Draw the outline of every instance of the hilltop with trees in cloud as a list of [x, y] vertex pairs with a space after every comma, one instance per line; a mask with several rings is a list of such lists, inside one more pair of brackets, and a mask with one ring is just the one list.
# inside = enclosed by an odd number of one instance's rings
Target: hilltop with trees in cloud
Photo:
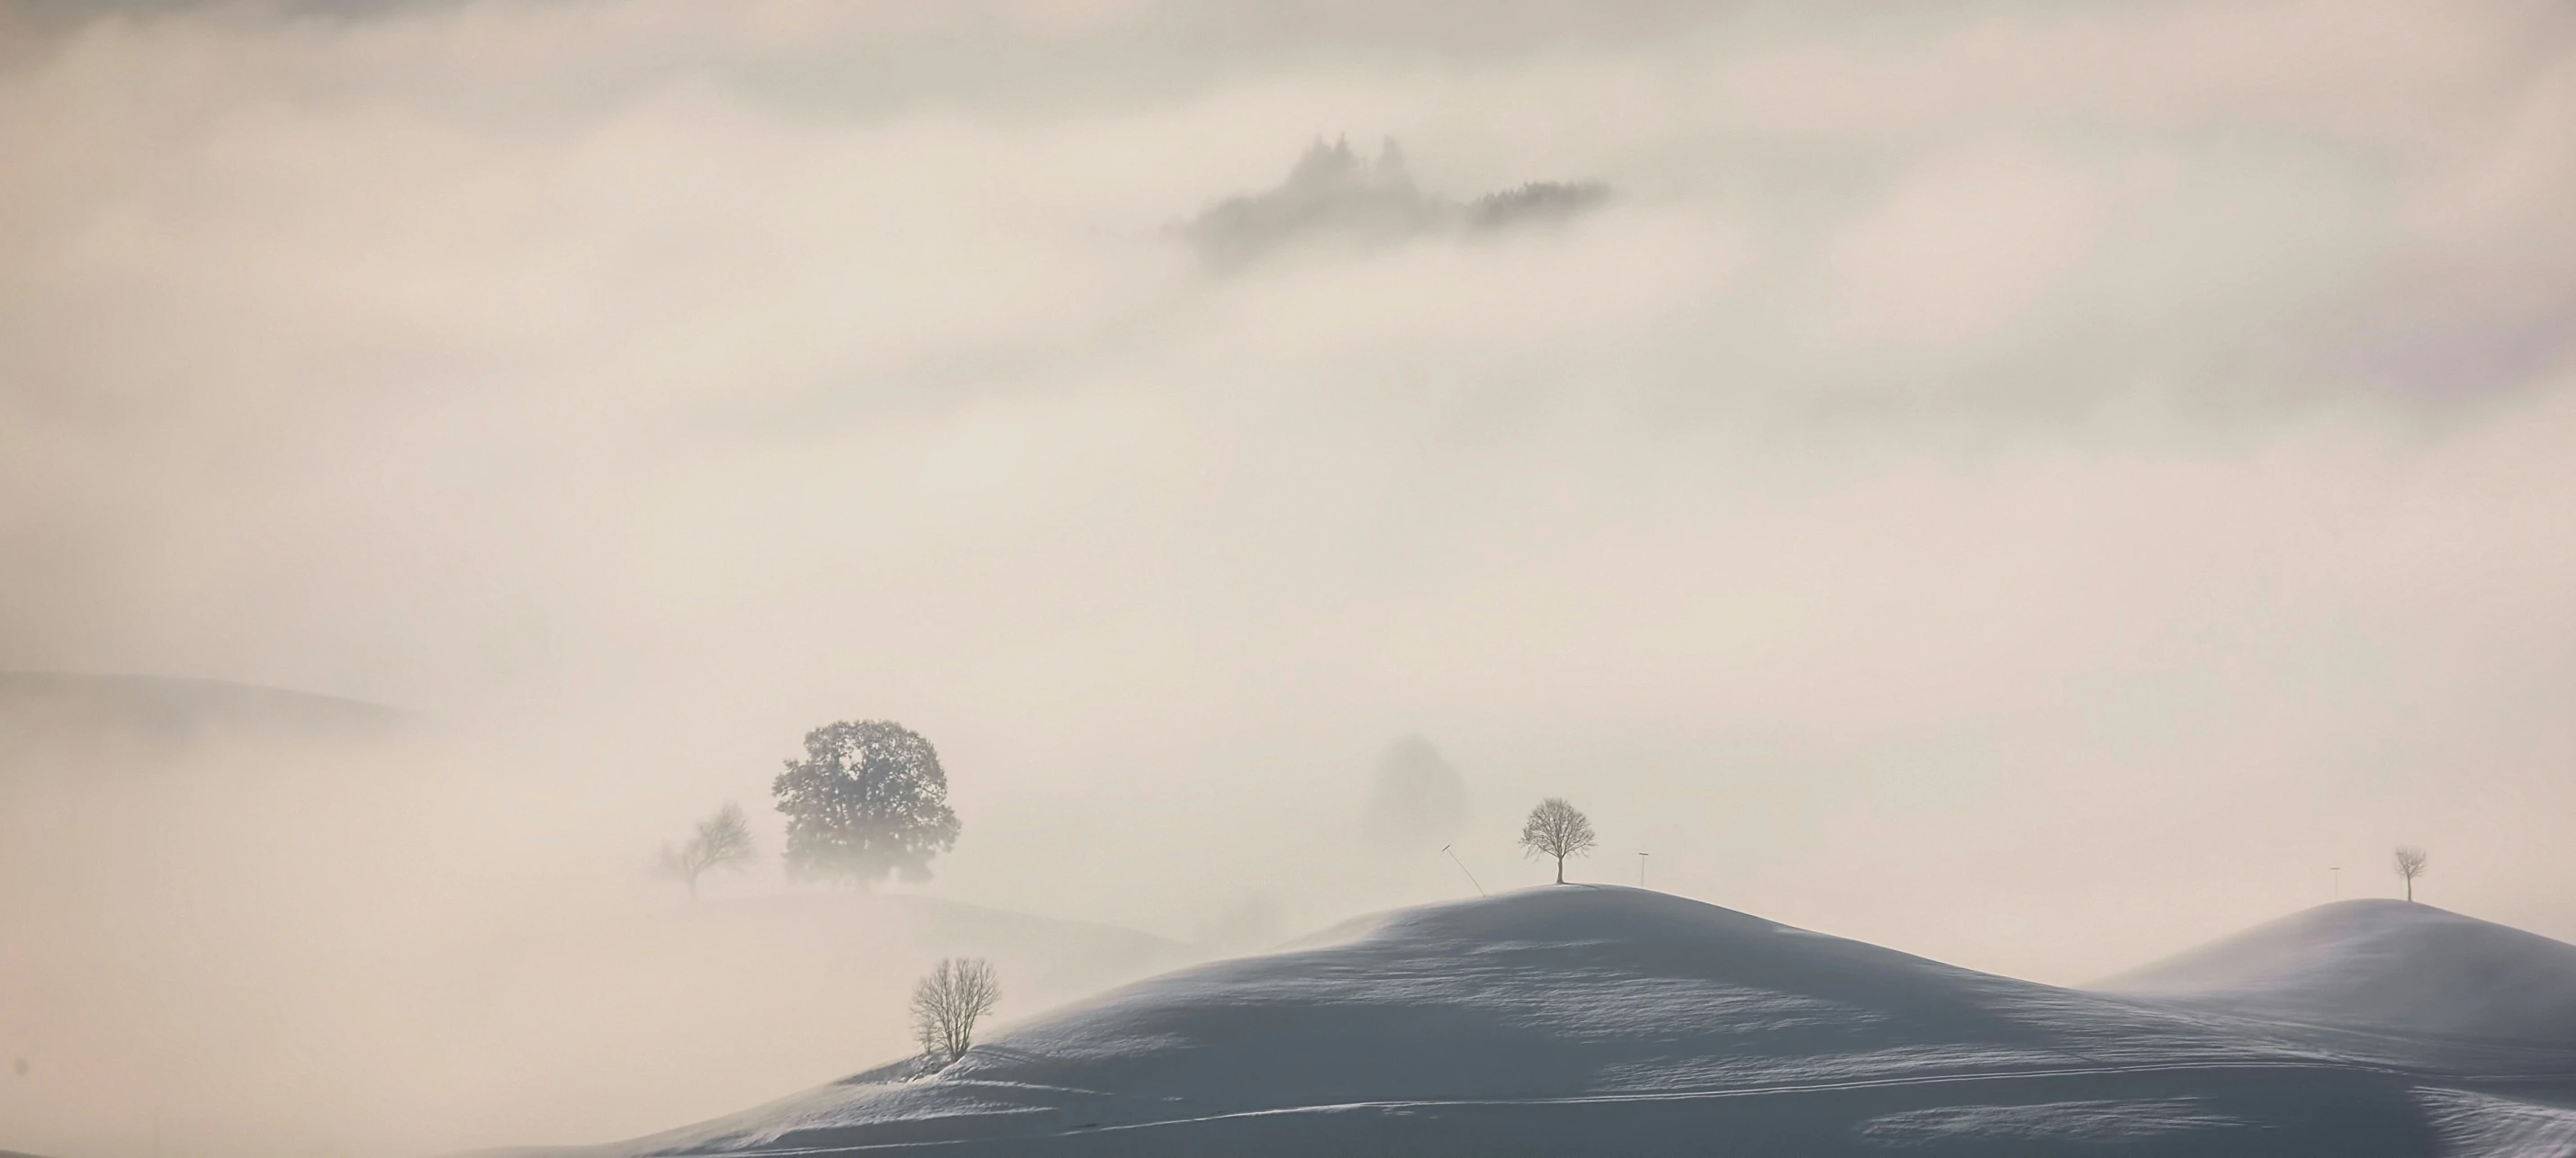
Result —
[[1570, 221], [1606, 203], [1611, 190], [1597, 182], [1535, 181], [1461, 202], [1427, 193], [1417, 185], [1395, 140], [1384, 141], [1373, 159], [1363, 159], [1343, 138], [1312, 143], [1280, 185], [1264, 192], [1230, 197], [1202, 211], [1180, 233], [1212, 268], [1236, 270], [1277, 252], [1299, 246], [1364, 247], [1388, 245], [1428, 237], [1468, 237], [1497, 234]]

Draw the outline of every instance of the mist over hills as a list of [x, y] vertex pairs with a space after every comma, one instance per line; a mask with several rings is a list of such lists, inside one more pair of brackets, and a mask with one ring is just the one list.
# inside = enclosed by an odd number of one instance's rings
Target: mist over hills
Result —
[[[910, 1036], [899, 996], [929, 963], [954, 954], [987, 958], [1004, 971], [1003, 1017], [1042, 1010], [1200, 958], [1193, 947], [1140, 931], [912, 896], [823, 891], [713, 896], [697, 903], [660, 893], [461, 917], [433, 899], [394, 895], [380, 911], [353, 911], [320, 928], [274, 913], [254, 891], [167, 888], [171, 904], [224, 919], [134, 942], [118, 912], [18, 926], [38, 941], [0, 945], [15, 984], [0, 990], [0, 1132], [41, 1154], [146, 1153], [145, 1129], [157, 1113], [173, 1153], [277, 1154], [259, 1121], [292, 1118], [345, 1154], [421, 1153], [508, 1140], [560, 1141], [631, 1133], [716, 1113], [847, 1073], [852, 1058], [892, 1052]], [[10, 1074], [9, 1058], [29, 1061], [26, 1074]]]
[[985, 957], [1006, 970], [1005, 1015], [1054, 1005], [1204, 957], [1205, 950], [1145, 932], [924, 896], [790, 889], [768, 871], [725, 877], [698, 903], [647, 873], [659, 831], [636, 800], [633, 759], [593, 746], [530, 751], [378, 704], [236, 683], [135, 676], [0, 674], [0, 1145], [52, 1155], [149, 1153], [157, 1120], [166, 1153], [248, 1158], [285, 1152], [396, 1155], [523, 1139], [545, 1141], [639, 1133], [825, 1080], [909, 1039], [901, 996], [926, 965], [950, 954]]
[[[2402, 843], [2440, 851], [2442, 903], [2576, 942], [2563, 829], [2576, 810], [2576, 213], [2576, 5], [2528, 0], [1866, 5], [1737, 0], [740, 0], [0, 0], [0, 668], [211, 676], [380, 699], [435, 714], [415, 740], [346, 739], [329, 705], [96, 688], [0, 706], [0, 1146], [69, 1158], [372, 1158], [632, 1137], [736, 1111], [907, 1054], [906, 995], [944, 953], [989, 957], [1002, 976], [990, 1055], [943, 1079], [850, 1081], [742, 1128], [1100, 1152], [1647, 1151], [2574, 1155], [2547, 961], [2461, 926], [2290, 944], [2159, 994], [2053, 989], [2304, 907]], [[944, 754], [964, 832], [918, 897], [807, 892], [786, 877], [772, 780], [812, 727], [897, 720]], [[1562, 795], [1594, 819], [1601, 844], [1576, 872], [1741, 909], [1406, 917], [1202, 971], [1171, 969], [1359, 914], [1550, 879], [1512, 843], [1520, 809]], [[693, 904], [654, 859], [737, 805], [756, 857]]]
[[0, 743], [110, 741], [176, 746], [211, 739], [306, 739], [332, 741], [386, 739], [418, 720], [400, 709], [355, 699], [236, 682], [141, 675], [18, 671], [0, 673]]

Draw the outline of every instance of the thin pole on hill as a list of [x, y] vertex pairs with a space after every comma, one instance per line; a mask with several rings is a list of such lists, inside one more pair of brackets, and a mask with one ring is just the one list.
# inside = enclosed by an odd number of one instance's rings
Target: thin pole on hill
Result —
[[1646, 886], [1646, 859], [1650, 854], [1642, 851], [1637, 854], [1640, 859], [1640, 882], [1639, 886], [1642, 891]]
[[2329, 869], [2333, 876], [2333, 899], [2340, 901], [2340, 866], [2334, 866]]
[[1489, 895], [1482, 889], [1481, 885], [1463, 863], [1451, 850], [1452, 846], [1444, 845], [1442, 851], [1453, 860], [1476, 888], [1480, 896], [1485, 896]]

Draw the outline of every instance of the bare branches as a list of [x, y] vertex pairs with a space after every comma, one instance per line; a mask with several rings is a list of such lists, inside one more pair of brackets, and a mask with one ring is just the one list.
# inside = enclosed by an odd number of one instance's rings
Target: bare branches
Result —
[[727, 802], [709, 819], [698, 822], [692, 839], [677, 847], [664, 845], [658, 870], [664, 877], [684, 882], [692, 898], [697, 896], [699, 878], [708, 871], [719, 868], [738, 868], [752, 859], [753, 845], [745, 816], [737, 804]]
[[1554, 857], [1557, 867], [1557, 883], [1563, 884], [1563, 862], [1566, 857], [1581, 854], [1595, 846], [1596, 838], [1588, 818], [1562, 798], [1550, 797], [1534, 807], [1525, 822], [1520, 841], [1528, 855]]
[[946, 958], [937, 963], [932, 972], [917, 985], [910, 1003], [915, 1033], [924, 1055], [935, 1070], [953, 1063], [971, 1047], [975, 1023], [996, 1004], [1000, 995], [997, 976], [989, 961], [979, 958]]
[[2411, 846], [2399, 846], [2393, 853], [2393, 866], [2405, 883], [2406, 900], [2412, 902], [2412, 885], [2414, 880], [2426, 872], [2429, 862], [2429, 854], [2423, 849]]

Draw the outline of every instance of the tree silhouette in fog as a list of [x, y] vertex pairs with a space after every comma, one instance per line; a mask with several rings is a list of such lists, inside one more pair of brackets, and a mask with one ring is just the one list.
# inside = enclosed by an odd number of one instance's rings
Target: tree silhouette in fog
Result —
[[786, 761], [786, 770], [772, 782], [777, 809], [788, 818], [785, 863], [789, 876], [867, 886], [894, 873], [907, 880], [928, 880], [930, 857], [953, 848], [961, 825], [947, 803], [947, 780], [933, 746], [921, 736], [891, 721], [835, 722], [807, 733], [805, 759]]
[[1535, 806], [1527, 818], [1519, 842], [1530, 856], [1552, 856], [1556, 863], [1556, 883], [1563, 884], [1563, 863], [1566, 857], [1581, 854], [1596, 845], [1596, 837], [1587, 817], [1562, 798], [1550, 797]]
[[664, 845], [659, 870], [664, 877], [684, 882], [692, 899], [696, 899], [700, 879], [706, 872], [718, 868], [739, 868], [751, 859], [753, 848], [746, 818], [738, 805], [728, 801], [713, 816], [697, 823], [694, 835], [679, 847]]
[[2401, 877], [2405, 886], [2405, 900], [2412, 902], [2412, 886], [2415, 879], [2426, 872], [2429, 862], [2429, 855], [2422, 849], [2410, 846], [2400, 846], [2394, 851], [2393, 862], [2395, 870]]

